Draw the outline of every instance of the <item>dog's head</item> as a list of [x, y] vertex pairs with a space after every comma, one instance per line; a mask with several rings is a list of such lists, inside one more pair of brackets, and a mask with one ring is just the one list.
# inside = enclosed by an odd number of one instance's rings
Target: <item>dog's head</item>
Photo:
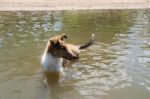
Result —
[[70, 60], [78, 58], [78, 55], [77, 54], [72, 51], [74, 50], [71, 50], [70, 46], [63, 40], [67, 39], [67, 37], [64, 33], [63, 35], [58, 35], [51, 38], [48, 42], [48, 52], [49, 52], [55, 57], [60, 57]]

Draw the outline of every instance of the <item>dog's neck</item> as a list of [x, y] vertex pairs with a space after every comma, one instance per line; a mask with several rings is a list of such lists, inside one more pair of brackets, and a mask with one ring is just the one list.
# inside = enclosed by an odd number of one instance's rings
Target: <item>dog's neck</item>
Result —
[[59, 58], [52, 55], [49, 51], [45, 51], [44, 55], [43, 53], [41, 64], [42, 62], [43, 68], [42, 66], [43, 71], [54, 72], [62, 72], [63, 70], [62, 64], [63, 60], [62, 58]]

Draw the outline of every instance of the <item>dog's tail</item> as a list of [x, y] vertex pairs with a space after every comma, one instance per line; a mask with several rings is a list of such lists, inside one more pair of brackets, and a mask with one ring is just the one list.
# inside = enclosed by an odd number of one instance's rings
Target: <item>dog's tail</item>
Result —
[[92, 36], [90, 40], [86, 43], [79, 46], [79, 49], [84, 49], [90, 46], [94, 43], [95, 39], [95, 35], [93, 33]]

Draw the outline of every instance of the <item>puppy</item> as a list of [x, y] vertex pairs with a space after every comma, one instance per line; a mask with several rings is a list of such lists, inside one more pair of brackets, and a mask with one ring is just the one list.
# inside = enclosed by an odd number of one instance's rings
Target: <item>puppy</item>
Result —
[[63, 75], [63, 67], [64, 67], [73, 61], [77, 60], [78, 58], [79, 60], [80, 50], [83, 49], [84, 49], [88, 47], [94, 43], [95, 37], [94, 39], [94, 34], [93, 34], [91, 39], [86, 43], [82, 45], [78, 45], [70, 44], [65, 42], [65, 39], [67, 39], [67, 36], [64, 34], [60, 35], [58, 35], [50, 38], [47, 43], [45, 50], [43, 54], [41, 62], [42, 66], [42, 69], [44, 74], [46, 78], [47, 83], [50, 84], [54, 84], [58, 82], [61, 75], [62, 73]]

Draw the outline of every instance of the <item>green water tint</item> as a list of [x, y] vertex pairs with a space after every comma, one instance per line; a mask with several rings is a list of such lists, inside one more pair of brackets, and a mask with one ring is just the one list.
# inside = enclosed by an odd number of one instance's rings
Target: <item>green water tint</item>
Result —
[[[129, 98], [138, 99], [150, 99], [150, 57], [150, 19], [149, 10], [86, 10], [84, 11], [49, 11], [17, 12], [0, 12], [0, 81], [0, 93], [1, 99], [24, 99], [28, 98], [37, 99], [82, 99], [114, 99], [125, 99]], [[65, 69], [66, 75], [61, 83], [57, 86], [55, 88], [49, 89], [43, 84], [42, 74], [40, 70], [40, 60], [46, 44], [47, 39], [48, 39], [52, 36], [60, 33], [64, 33], [68, 35], [68, 42], [76, 44], [80, 44], [87, 41], [91, 35], [91, 33], [94, 33], [96, 37], [96, 43], [89, 48], [81, 52], [81, 57], [80, 61], [74, 64], [72, 68]]]

